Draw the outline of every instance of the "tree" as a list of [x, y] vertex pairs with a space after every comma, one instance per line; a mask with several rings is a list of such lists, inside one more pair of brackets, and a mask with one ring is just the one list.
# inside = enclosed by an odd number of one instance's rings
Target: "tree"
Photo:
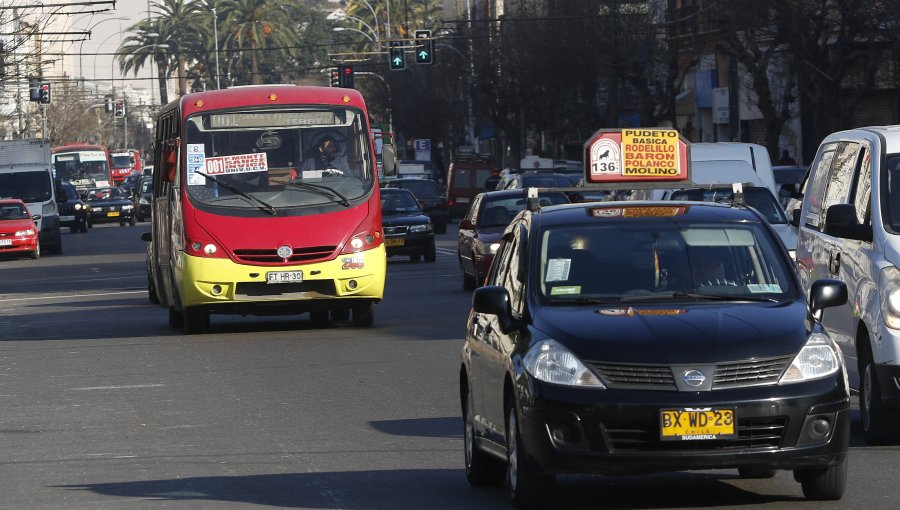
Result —
[[291, 19], [288, 15], [291, 11], [289, 6], [290, 0], [225, 0], [220, 3], [225, 20], [223, 29], [225, 46], [231, 49], [246, 50], [250, 60], [250, 84], [263, 84], [259, 63], [260, 50], [269, 48], [270, 53], [290, 58], [291, 50], [297, 43], [299, 39]]
[[168, 104], [168, 99], [166, 82], [170, 74], [170, 63], [174, 60], [168, 42], [164, 42], [171, 38], [164, 34], [164, 25], [159, 17], [152, 20], [142, 20], [128, 29], [130, 33], [123, 41], [117, 52], [120, 70], [124, 74], [132, 70], [135, 76], [149, 59], [155, 63], [161, 104]]
[[197, 0], [162, 0], [155, 4], [157, 16], [160, 20], [159, 28], [160, 39], [170, 46], [167, 51], [172, 58], [170, 63], [175, 68], [178, 84], [178, 95], [184, 95], [187, 90], [187, 65], [193, 57], [190, 50], [190, 42], [198, 38], [203, 34], [196, 28], [203, 25], [204, 6]]

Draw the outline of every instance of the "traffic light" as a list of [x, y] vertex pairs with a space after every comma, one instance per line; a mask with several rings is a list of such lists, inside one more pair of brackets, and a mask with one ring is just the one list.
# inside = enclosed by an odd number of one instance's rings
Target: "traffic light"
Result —
[[109, 95], [104, 96], [104, 101], [105, 111], [108, 113], [113, 113], [114, 111], [114, 105], [113, 96]]
[[434, 60], [434, 54], [433, 50], [434, 44], [430, 30], [416, 30], [415, 33], [416, 46], [415, 47], [416, 63], [421, 64], [433, 64]]
[[125, 101], [120, 99], [115, 101], [115, 117], [125, 117], [126, 112], [125, 105]]
[[403, 41], [390, 41], [389, 46], [389, 62], [390, 70], [402, 70], [406, 69], [406, 63], [403, 44]]
[[40, 85], [40, 98], [39, 100], [40, 104], [51, 104], [51, 87], [50, 83], [42, 82]]
[[41, 83], [36, 80], [31, 80], [29, 83], [29, 100], [37, 103], [41, 99], [40, 95]]
[[346, 88], [354, 88], [354, 74], [353, 67], [349, 65], [340, 65], [338, 69], [339, 69], [340, 79], [340, 86]]
[[330, 74], [330, 87], [341, 87], [341, 76], [339, 68], [331, 68], [329, 72]]

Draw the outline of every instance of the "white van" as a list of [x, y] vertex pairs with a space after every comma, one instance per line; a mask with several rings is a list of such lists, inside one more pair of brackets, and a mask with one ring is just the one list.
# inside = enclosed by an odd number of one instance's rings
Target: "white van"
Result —
[[695, 143], [691, 145], [690, 150], [692, 169], [696, 169], [699, 162], [720, 161], [742, 161], [748, 164], [758, 175], [763, 184], [778, 198], [779, 190], [775, 180], [770, 157], [766, 148], [758, 144], [735, 142], [710, 142], [708, 143]]
[[42, 252], [62, 254], [62, 245], [59, 213], [50, 157], [50, 145], [48, 141], [38, 139], [30, 140], [0, 140], [0, 198], [17, 198], [25, 202], [39, 229], [39, 240]]
[[[743, 184], [749, 183], [755, 186], [766, 186], [760, 177], [747, 162], [735, 160], [723, 160], [721, 161], [704, 161], [692, 163], [691, 168], [691, 177], [692, 187], [705, 186], [717, 186], [729, 185], [739, 182]], [[655, 189], [653, 190], [636, 190], [632, 195], [632, 200], [668, 200], [674, 189]]]
[[863, 429], [872, 443], [900, 443], [900, 268], [900, 126], [862, 128], [834, 133], [823, 139], [812, 164], [800, 215], [797, 260], [798, 271], [803, 288], [808, 291], [812, 282], [824, 278], [840, 279], [846, 283], [849, 296], [846, 305], [829, 309], [823, 313], [822, 323], [830, 335], [840, 346], [847, 361], [851, 387], [858, 390]]

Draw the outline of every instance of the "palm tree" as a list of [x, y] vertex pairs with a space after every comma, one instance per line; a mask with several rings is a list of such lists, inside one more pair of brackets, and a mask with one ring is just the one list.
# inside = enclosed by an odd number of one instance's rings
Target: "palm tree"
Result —
[[191, 56], [189, 41], [196, 40], [204, 35], [200, 28], [203, 24], [203, 18], [206, 17], [204, 4], [197, 0], [162, 0], [155, 3], [156, 13], [160, 19], [160, 34], [166, 36], [164, 42], [169, 45], [169, 52], [174, 62], [178, 83], [178, 95], [185, 95], [187, 88], [186, 68]]
[[230, 48], [249, 51], [251, 79], [251, 84], [261, 84], [263, 80], [259, 68], [259, 50], [271, 47], [276, 53], [284, 53], [286, 57], [290, 57], [290, 49], [297, 44], [298, 38], [292, 19], [289, 15], [291, 0], [222, 0], [221, 7], [225, 21], [222, 25], [225, 46]]
[[158, 84], [161, 104], [166, 104], [168, 99], [166, 82], [170, 73], [170, 63], [172, 59], [168, 44], [164, 42], [168, 39], [162, 32], [162, 24], [159, 18], [152, 20], [143, 20], [128, 28], [129, 35], [125, 38], [117, 51], [120, 70], [124, 74], [132, 70], [136, 76], [147, 60], [152, 59], [156, 65]]

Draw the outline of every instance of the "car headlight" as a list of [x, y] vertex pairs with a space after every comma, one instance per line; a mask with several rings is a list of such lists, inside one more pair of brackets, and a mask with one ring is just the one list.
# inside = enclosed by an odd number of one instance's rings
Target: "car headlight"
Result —
[[888, 266], [881, 271], [881, 280], [879, 283], [881, 305], [883, 321], [888, 328], [895, 329], [900, 329], [900, 269], [894, 266]]
[[17, 236], [30, 236], [35, 234], [35, 231], [32, 229], [28, 229], [20, 231], [16, 231], [14, 235]]
[[83, 205], [75, 203], [77, 204], [74, 205], [74, 209], [77, 211], [81, 209]]
[[427, 232], [429, 225], [425, 224], [421, 225], [413, 225], [409, 227], [409, 232], [412, 233], [420, 233]]
[[529, 349], [524, 358], [524, 366], [528, 373], [539, 380], [550, 383], [563, 385], [605, 388], [601, 381], [573, 354], [567, 349], [552, 339], [548, 339], [536, 343]]
[[794, 358], [791, 364], [779, 380], [780, 384], [803, 382], [827, 377], [837, 372], [841, 367], [842, 363], [841, 356], [831, 339], [823, 333], [813, 333], [800, 351]]
[[146, 198], [142, 197], [141, 197], [139, 201], [140, 204], [143, 205], [149, 205], [149, 201]]

